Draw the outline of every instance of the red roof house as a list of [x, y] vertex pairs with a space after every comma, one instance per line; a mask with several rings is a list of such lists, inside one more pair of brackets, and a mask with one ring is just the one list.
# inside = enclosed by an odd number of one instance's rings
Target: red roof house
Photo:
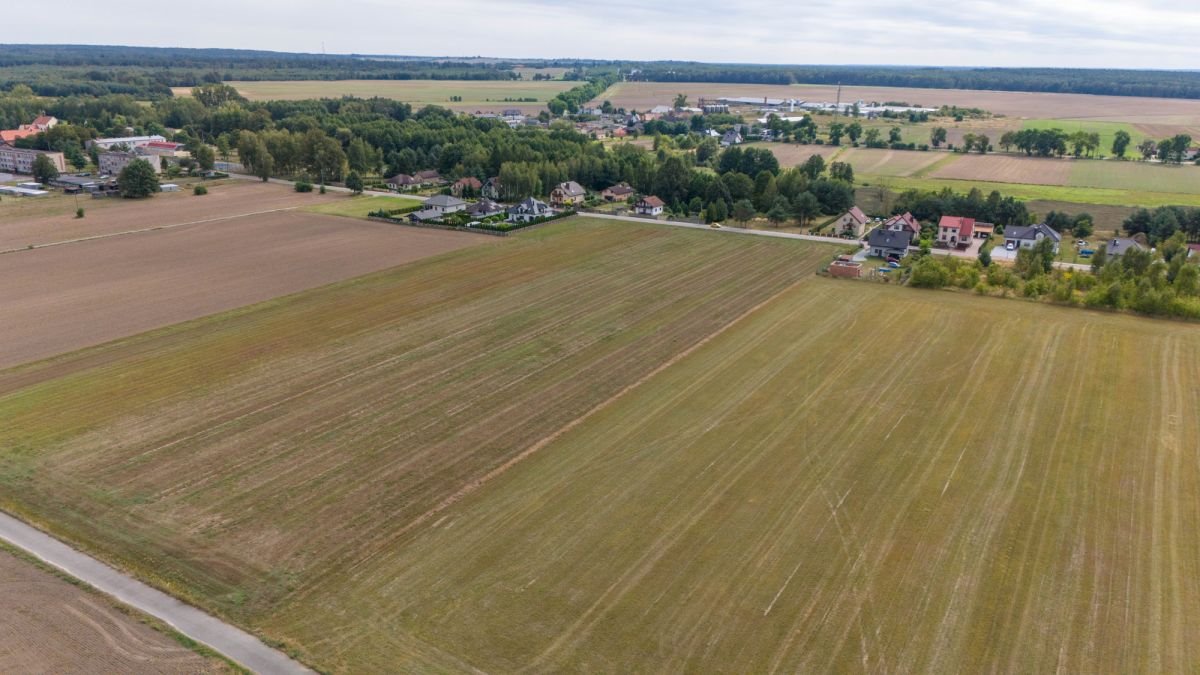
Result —
[[970, 246], [974, 232], [975, 220], [971, 218], [952, 216], [943, 216], [939, 222], [937, 243], [952, 248], [965, 248]]

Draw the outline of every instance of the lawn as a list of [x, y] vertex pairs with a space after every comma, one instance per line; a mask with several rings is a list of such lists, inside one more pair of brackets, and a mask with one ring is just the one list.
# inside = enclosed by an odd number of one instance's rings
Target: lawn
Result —
[[[391, 555], [415, 534], [440, 521], [440, 512], [596, 408], [790, 285], [808, 278], [837, 248], [792, 241], [575, 218], [495, 242], [74, 353], [0, 372], [0, 505], [152, 582], [291, 647], [317, 665], [361, 672], [409, 652], [395, 647], [357, 653], [350, 644], [396, 609], [365, 612], [326, 590]], [[348, 639], [335, 650], [294, 625], [303, 619]]]
[[1068, 183], [1073, 186], [1080, 186], [1179, 193], [1192, 195], [1200, 194], [1200, 167], [1191, 164], [1171, 165], [1133, 161], [1081, 161], [1073, 163]]
[[366, 218], [369, 213], [383, 209], [392, 209], [403, 208], [419, 204], [420, 200], [411, 199], [402, 197], [378, 196], [361, 196], [348, 197], [304, 209], [310, 212], [359, 218]]

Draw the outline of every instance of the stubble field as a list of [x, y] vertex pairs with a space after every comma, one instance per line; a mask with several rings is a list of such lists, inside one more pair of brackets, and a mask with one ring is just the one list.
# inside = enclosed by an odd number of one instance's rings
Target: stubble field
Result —
[[159, 674], [191, 675], [232, 672], [224, 663], [202, 656], [184, 647], [167, 635], [140, 622], [135, 616], [116, 609], [110, 600], [76, 586], [0, 548], [0, 671], [8, 673], [53, 673], [61, 675], [90, 673]]
[[1200, 665], [1194, 636], [1200, 629], [1200, 508], [1197, 504], [1200, 389], [1186, 375], [1200, 368], [1200, 338], [1193, 326], [1024, 303], [812, 278], [812, 271], [834, 250], [805, 243], [575, 218], [507, 240], [48, 361], [0, 373], [0, 493], [5, 507], [37, 518], [62, 536], [291, 647], [321, 667], [341, 672], [459, 670], [630, 671], [1189, 671]]

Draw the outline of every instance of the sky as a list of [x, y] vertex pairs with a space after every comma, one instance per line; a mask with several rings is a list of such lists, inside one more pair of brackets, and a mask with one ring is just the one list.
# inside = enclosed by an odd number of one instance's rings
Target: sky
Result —
[[0, 26], [1, 43], [128, 44], [150, 46], [243, 48], [282, 51], [343, 53], [520, 58], [578, 58], [756, 63], [1091, 67], [1200, 69], [1200, 9], [1185, 0], [959, 0], [948, 2], [853, 0], [342, 0], [210, 0], [187, 11], [172, 11], [159, 0], [121, 0], [99, 12], [94, 0], [58, 0], [54, 13], [87, 20], [6, 22]]

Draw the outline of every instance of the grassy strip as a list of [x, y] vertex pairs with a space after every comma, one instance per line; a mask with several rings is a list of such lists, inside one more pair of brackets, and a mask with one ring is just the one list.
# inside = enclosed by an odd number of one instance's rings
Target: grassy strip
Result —
[[1084, 205], [1090, 204], [1116, 206], [1154, 207], [1169, 205], [1200, 206], [1200, 195], [1118, 189], [1042, 185], [945, 179], [863, 175], [858, 178], [865, 185], [880, 183], [893, 190], [915, 189], [937, 191], [948, 188], [961, 192], [966, 192], [973, 188], [978, 188], [986, 193], [995, 190], [1022, 200], [1041, 200], [1067, 202]]
[[357, 218], [366, 219], [369, 213], [382, 209], [393, 209], [420, 205], [421, 201], [404, 197], [366, 196], [361, 195], [308, 207], [303, 210], [308, 212]]

